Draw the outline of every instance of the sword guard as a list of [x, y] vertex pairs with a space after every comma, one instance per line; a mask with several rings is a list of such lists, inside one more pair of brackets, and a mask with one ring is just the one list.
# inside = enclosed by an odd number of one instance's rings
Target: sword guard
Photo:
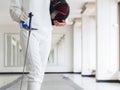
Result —
[[29, 30], [39, 30], [36, 28], [32, 28], [32, 25], [31, 24], [33, 15], [31, 11], [28, 16], [29, 18], [29, 26], [26, 22], [22, 21], [21, 20], [21, 25], [24, 29]]

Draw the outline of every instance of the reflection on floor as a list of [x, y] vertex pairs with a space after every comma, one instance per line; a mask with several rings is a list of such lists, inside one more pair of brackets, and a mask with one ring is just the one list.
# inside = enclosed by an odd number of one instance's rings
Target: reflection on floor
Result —
[[[73, 82], [73, 81], [66, 77], [62, 75], [45, 75], [45, 77], [42, 85], [41, 90], [84, 90]], [[8, 89], [6, 90], [19, 90], [20, 82], [18, 82], [18, 83], [14, 85]], [[23, 90], [27, 90], [27, 89], [26, 85], [27, 87], [26, 81], [28, 80], [24, 80], [24, 84], [22, 85], [24, 85], [22, 89]]]
[[70, 74], [72, 75], [66, 75], [64, 76], [68, 77], [75, 82], [75, 83], [83, 88], [85, 89], [83, 90], [120, 90], [120, 83], [96, 83], [96, 82], [95, 78], [86, 77], [82, 77], [79, 75], [78, 74], [74, 75]]
[[4, 90], [12, 85], [20, 79], [20, 75], [10, 75], [6, 74], [8, 75], [4, 74], [6, 75], [0, 75], [0, 90]]
[[[120, 84], [118, 83], [96, 83], [95, 78], [91, 78], [81, 77], [81, 75], [77, 74], [68, 74], [60, 75], [52, 74], [48, 74], [46, 75], [45, 76], [44, 81], [42, 87], [42, 89], [40, 90], [83, 90], [82, 88], [84, 88], [84, 90], [116, 90], [120, 90]], [[11, 82], [13, 78], [14, 80], [20, 76], [17, 75], [16, 77], [15, 75], [13, 76], [8, 75], [8, 77], [6, 77], [7, 75], [3, 76], [0, 76], [1, 77], [0, 80], [0, 86], [4, 85], [8, 82]], [[19, 90], [19, 85], [20, 83], [19, 82], [11, 86], [9, 84], [9, 88], [7, 89], [0, 89], [1, 90]], [[26, 81], [28, 80], [24, 80], [24, 84], [22, 85], [24, 85], [22, 90], [28, 90], [26, 89], [27, 84]]]

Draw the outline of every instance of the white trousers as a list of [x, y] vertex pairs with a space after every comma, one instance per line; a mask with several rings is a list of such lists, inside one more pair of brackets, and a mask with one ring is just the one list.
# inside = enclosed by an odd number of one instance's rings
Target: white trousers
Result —
[[[27, 58], [26, 70], [30, 72], [30, 74], [28, 76], [28, 89], [26, 90], [40, 90], [41, 85], [43, 81], [44, 74], [48, 59], [49, 53], [50, 53], [51, 43], [51, 31], [47, 32], [49, 33], [43, 33], [43, 31], [41, 35], [40, 33], [40, 29], [38, 34], [38, 31], [32, 31], [31, 34], [29, 44]], [[27, 47], [28, 31], [27, 31], [23, 29], [22, 29], [20, 33], [20, 35], [21, 45], [25, 56], [26, 47]]]

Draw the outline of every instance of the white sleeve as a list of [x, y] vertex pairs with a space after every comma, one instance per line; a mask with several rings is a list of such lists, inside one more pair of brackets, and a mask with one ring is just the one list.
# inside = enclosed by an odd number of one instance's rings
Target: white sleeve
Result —
[[20, 16], [22, 12], [22, 9], [20, 0], [10, 0], [10, 7], [9, 8], [10, 14], [13, 20], [19, 23], [20, 21]]

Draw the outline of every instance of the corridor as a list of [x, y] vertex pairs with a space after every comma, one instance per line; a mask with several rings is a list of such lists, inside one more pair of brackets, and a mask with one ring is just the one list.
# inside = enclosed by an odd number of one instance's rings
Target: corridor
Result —
[[[52, 34], [51, 44], [51, 48], [49, 56], [47, 60], [48, 60], [45, 72], [46, 73], [40, 90], [120, 90], [120, 0], [66, 0], [70, 7], [69, 17], [65, 20], [67, 25], [63, 26], [52, 26], [51, 34]], [[0, 90], [20, 90], [20, 85], [21, 77], [23, 72], [24, 60], [25, 58], [23, 52], [24, 50], [21, 45], [20, 36], [21, 29], [18, 23], [14, 22], [11, 18], [9, 11], [10, 4], [10, 0], [1, 0], [0, 11], [1, 11], [0, 16]], [[27, 90], [27, 82], [28, 80], [27, 75], [30, 75], [25, 67], [25, 75], [22, 90]], [[43, 30], [47, 30], [47, 26], [46, 25]], [[48, 49], [44, 45], [42, 49]], [[47, 25], [45, 22], [41, 22], [43, 24]], [[41, 8], [42, 11], [45, 8]], [[51, 39], [49, 37], [46, 38]], [[43, 41], [47, 39], [44, 39]], [[38, 65], [38, 63], [35, 64]]]

